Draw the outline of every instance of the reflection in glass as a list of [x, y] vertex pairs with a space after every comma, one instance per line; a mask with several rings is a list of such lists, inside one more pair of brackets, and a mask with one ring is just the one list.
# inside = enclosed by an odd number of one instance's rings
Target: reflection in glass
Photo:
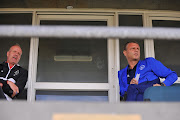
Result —
[[[107, 52], [107, 40], [105, 39], [77, 39], [71, 38], [67, 39], [61, 38], [62, 39], [48, 38], [40, 38], [39, 45], [38, 62], [37, 77], [37, 81], [40, 82], [64, 82], [85, 83], [107, 83], [108, 81]], [[106, 26], [108, 22], [104, 21], [52, 21], [42, 20], [40, 25], [81, 25], [102, 26]]]
[[[155, 58], [160, 61], [167, 67], [174, 71], [178, 74], [179, 77], [180, 75], [180, 63], [179, 61], [180, 57], [180, 53], [179, 55], [180, 51], [179, 46], [180, 46], [180, 42], [179, 40], [173, 41], [175, 40], [154, 40], [155, 48]], [[153, 27], [171, 27], [180, 28], [180, 21], [164, 20], [153, 20]]]
[[107, 62], [107, 40], [94, 40], [96, 39], [91, 40], [77, 39], [79, 40], [71, 39], [40, 39], [39, 46], [38, 64], [37, 81], [40, 82], [44, 81], [45, 82], [72, 82], [93, 83], [98, 83], [107, 82], [108, 80], [107, 73], [108, 75]]

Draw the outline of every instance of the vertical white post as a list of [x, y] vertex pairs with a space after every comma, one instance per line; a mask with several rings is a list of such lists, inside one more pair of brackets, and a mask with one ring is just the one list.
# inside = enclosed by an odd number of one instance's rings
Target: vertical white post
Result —
[[[145, 39], [144, 42], [144, 48], [145, 58], [150, 57], [155, 57], [154, 44], [154, 40], [152, 39]], [[146, 27], [152, 27], [152, 20], [151, 20], [149, 15], [145, 13], [144, 12], [143, 19], [143, 26]]]
[[[28, 79], [28, 85], [27, 100], [29, 102], [34, 102], [35, 100], [35, 93], [34, 84], [36, 81], [36, 77], [37, 65], [38, 49], [39, 39], [37, 38], [31, 38], [30, 46], [29, 61]], [[36, 25], [37, 24], [37, 20], [36, 20], [37, 18], [36, 11], [33, 12], [32, 25]]]

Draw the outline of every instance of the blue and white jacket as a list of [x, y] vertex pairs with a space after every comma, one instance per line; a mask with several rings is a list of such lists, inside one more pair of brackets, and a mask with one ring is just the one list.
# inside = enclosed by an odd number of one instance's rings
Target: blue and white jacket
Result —
[[[165, 81], [163, 82], [166, 86], [170, 86], [171, 85], [176, 81], [178, 77], [176, 73], [177, 72], [172, 71], [168, 68], [164, 66], [161, 62], [153, 58], [150, 57], [143, 60], [141, 60], [138, 62], [135, 74], [136, 77], [138, 74], [138, 82], [139, 84], [143, 82], [150, 81], [152, 81], [159, 78], [165, 78]], [[124, 96], [125, 90], [126, 92], [129, 85], [128, 83], [127, 85], [127, 73], [128, 65], [127, 67], [119, 71], [118, 72], [119, 83], [120, 89], [120, 95], [123, 96]]]

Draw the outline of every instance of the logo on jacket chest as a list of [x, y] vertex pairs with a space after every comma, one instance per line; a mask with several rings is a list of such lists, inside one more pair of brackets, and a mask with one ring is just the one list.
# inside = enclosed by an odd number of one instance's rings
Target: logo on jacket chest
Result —
[[13, 76], [15, 76], [19, 74], [19, 70], [18, 70], [14, 72]]
[[141, 70], [143, 70], [145, 67], [145, 65], [142, 65], [138, 68]]

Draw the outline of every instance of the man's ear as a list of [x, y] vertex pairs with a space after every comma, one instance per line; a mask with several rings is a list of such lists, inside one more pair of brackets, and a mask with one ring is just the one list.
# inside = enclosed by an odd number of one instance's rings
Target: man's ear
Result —
[[7, 56], [9, 56], [9, 50], [7, 53]]
[[126, 54], [126, 50], [123, 51], [124, 56], [126, 56], [127, 52]]

